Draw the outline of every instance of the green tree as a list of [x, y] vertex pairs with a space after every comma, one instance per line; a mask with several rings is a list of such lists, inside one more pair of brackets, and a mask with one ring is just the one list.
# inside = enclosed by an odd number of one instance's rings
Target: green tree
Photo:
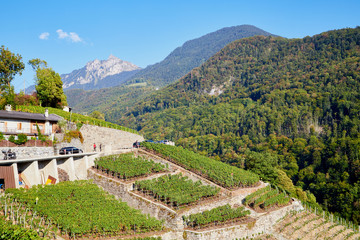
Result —
[[63, 84], [60, 75], [51, 68], [47, 67], [47, 62], [39, 59], [33, 59], [28, 62], [33, 68], [36, 72], [36, 90], [38, 98], [41, 102], [42, 106], [49, 107], [59, 108], [63, 106], [67, 105], [66, 95], [64, 94], [62, 86]]
[[38, 58], [34, 59], [29, 60], [28, 64], [32, 66], [32, 67], [35, 71], [40, 68], [47, 68], [47, 62]]
[[20, 74], [21, 75], [25, 67], [23, 62], [21, 61], [22, 57], [18, 54], [16, 54], [16, 55], [3, 46], [1, 46], [0, 51], [0, 89], [2, 97], [6, 100], [1, 102], [3, 104], [13, 104], [14, 102], [14, 96], [15, 98], [14, 90], [10, 83], [12, 81], [16, 74]]
[[105, 120], [104, 114], [100, 113], [102, 112], [97, 111], [93, 111], [89, 116], [97, 119], [104, 120]]
[[15, 75], [19, 73], [21, 75], [25, 67], [23, 62], [21, 61], [22, 57], [18, 54], [16, 55], [3, 46], [1, 46], [0, 51], [0, 84], [1, 90], [3, 90], [5, 86], [6, 87], [10, 89], [10, 83], [13, 79]]

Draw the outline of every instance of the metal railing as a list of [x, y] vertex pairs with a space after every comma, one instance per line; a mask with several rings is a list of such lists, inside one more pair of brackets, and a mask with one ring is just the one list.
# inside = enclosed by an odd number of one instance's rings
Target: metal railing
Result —
[[[4, 129], [0, 129], [0, 133], [1, 132], [4, 134], [18, 134], [22, 133], [28, 135], [34, 135], [38, 133], [37, 130], [33, 130], [32, 128], [20, 128], [22, 129], [15, 128], [11, 128], [7, 127]], [[48, 129], [48, 131], [42, 130], [41, 133], [45, 135], [51, 135], [52, 132], [51, 129]]]

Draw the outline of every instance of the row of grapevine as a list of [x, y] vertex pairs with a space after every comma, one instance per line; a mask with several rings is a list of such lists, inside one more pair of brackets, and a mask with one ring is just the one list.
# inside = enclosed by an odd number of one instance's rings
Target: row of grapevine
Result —
[[245, 198], [243, 203], [255, 209], [260, 208], [266, 210], [273, 207], [281, 207], [288, 204], [290, 202], [291, 198], [284, 192], [278, 191], [280, 190], [276, 187], [275, 189], [271, 189], [271, 188], [270, 184], [269, 186], [260, 189], [253, 193], [249, 195]]
[[27, 228], [22, 226], [13, 224], [12, 222], [5, 219], [3, 215], [0, 218], [0, 240], [24, 239], [30, 239], [35, 240], [42, 239], [37, 233], [36, 231], [31, 229], [27, 229]]
[[136, 158], [133, 153], [127, 153], [125, 154], [113, 155], [101, 157], [95, 160], [95, 168], [108, 172], [113, 176], [117, 177], [121, 179], [126, 179], [133, 178], [137, 177], [165, 171], [165, 166], [159, 163], [155, 163], [154, 161], [145, 159], [145, 158], [140, 156]]
[[7, 193], [12, 195], [12, 198], [24, 206], [28, 207], [39, 216], [47, 221], [51, 221], [54, 225], [58, 226], [62, 233], [71, 237], [82, 237], [84, 234], [96, 237], [99, 236], [111, 236], [125, 234], [129, 234], [162, 230], [162, 221], [157, 220], [148, 216], [144, 215], [138, 210], [130, 208], [126, 203], [116, 200], [114, 196], [110, 195], [89, 181], [76, 181], [72, 182], [61, 182], [55, 185], [39, 186], [35, 186], [30, 189], [6, 189]]
[[160, 237], [143, 237], [145, 238], [138, 237], [134, 237], [136, 238], [127, 239], [130, 240], [162, 240], [162, 238]]
[[256, 191], [246, 196], [245, 201], [244, 199], [244, 204], [247, 205], [254, 199], [265, 192], [269, 192], [267, 191], [271, 190], [271, 185], [269, 185]]
[[[50, 238], [54, 232], [57, 232], [58, 228], [52, 226], [51, 221], [44, 218], [40, 216], [35, 212], [31, 212], [31, 209], [18, 202], [14, 200], [11, 194], [6, 194], [2, 192], [0, 195], [0, 211], [2, 216], [0, 221], [4, 220], [6, 222], [1, 222], [0, 230], [3, 231], [0, 236], [0, 240], [1, 239], [38, 239], [41, 237], [46, 238]], [[1, 236], [6, 236], [10, 238], [3, 238]], [[12, 230], [16, 231], [11, 234]], [[11, 226], [12, 224], [17, 226]], [[29, 238], [25, 237], [29, 235]], [[21, 238], [19, 236], [24, 236]], [[9, 237], [13, 236], [14, 238]]]
[[259, 181], [259, 176], [256, 174], [249, 171], [232, 166], [210, 158], [179, 147], [172, 146], [163, 144], [159, 144], [144, 142], [140, 145], [161, 155], [171, 161], [210, 180], [226, 188], [232, 189], [239, 187], [249, 187], [256, 186]]
[[[61, 109], [47, 107], [50, 114], [56, 114], [62, 117], [66, 120], [71, 121], [76, 123], [94, 125], [98, 126], [111, 128], [115, 129], [129, 132], [137, 134], [140, 134], [135, 130], [112, 123], [106, 121], [75, 113], [66, 112]], [[45, 113], [45, 109], [44, 107], [36, 106], [29, 106], [17, 105], [16, 107], [16, 111], [28, 112], [33, 113]]]
[[223, 224], [230, 220], [237, 220], [242, 219], [249, 215], [250, 215], [250, 211], [245, 209], [244, 207], [233, 208], [228, 204], [226, 205], [215, 208], [200, 213], [194, 214], [187, 216], [183, 216], [183, 220], [185, 225], [189, 227], [196, 228], [206, 227], [210, 225], [216, 225]]
[[145, 194], [153, 197], [173, 207], [178, 207], [187, 204], [195, 202], [204, 198], [215, 196], [219, 193], [220, 189], [212, 186], [201, 185], [203, 184], [200, 181], [194, 182], [187, 177], [183, 177], [182, 174], [173, 175], [165, 175], [155, 179], [139, 181], [135, 182], [135, 190], [140, 191]]

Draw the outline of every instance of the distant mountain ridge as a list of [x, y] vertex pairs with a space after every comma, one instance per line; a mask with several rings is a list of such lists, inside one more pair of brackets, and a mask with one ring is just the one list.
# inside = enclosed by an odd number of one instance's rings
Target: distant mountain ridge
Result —
[[128, 81], [139, 82], [146, 82], [149, 84], [159, 87], [165, 86], [177, 80], [189, 72], [189, 71], [205, 62], [212, 56], [224, 47], [231, 42], [239, 39], [258, 35], [269, 36], [277, 36], [251, 25], [238, 25], [240, 26], [226, 27], [214, 32], [212, 32], [198, 38], [185, 42], [182, 46], [178, 47], [167, 56], [163, 61], [149, 66], [143, 69], [131, 77]]
[[61, 78], [63, 82], [63, 89], [72, 89], [76, 88], [88, 90], [114, 86], [119, 85], [128, 79], [138, 71], [141, 69], [141, 68], [132, 63], [122, 60], [112, 55], [111, 54], [107, 60], [100, 60], [96, 59], [87, 63], [83, 68], [75, 70], [68, 74], [62, 74]]
[[[172, 51], [163, 61], [149, 66], [144, 69], [140, 70], [125, 83], [120, 86], [98, 90], [88, 91], [78, 91], [74, 89], [65, 90], [69, 103], [76, 112], [90, 112], [97, 110], [105, 113], [107, 120], [115, 122], [122, 116], [125, 108], [129, 108], [137, 101], [141, 101], [143, 97], [149, 94], [159, 87], [163, 87], [175, 81], [183, 76], [194, 68], [199, 66], [217, 52], [231, 42], [235, 40], [256, 35], [276, 36], [253, 26], [249, 25], [242, 25], [240, 26], [228, 27], [205, 35], [199, 38], [187, 41], [181, 46]], [[140, 83], [143, 82], [145, 87], [138, 86], [134, 88], [132, 83]], [[123, 101], [124, 97], [129, 98], [128, 101]], [[81, 99], [78, 97], [81, 92]]]

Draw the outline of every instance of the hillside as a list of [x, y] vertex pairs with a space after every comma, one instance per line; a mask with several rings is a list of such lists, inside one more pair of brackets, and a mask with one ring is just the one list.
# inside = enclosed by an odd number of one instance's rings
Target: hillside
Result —
[[[119, 117], [125, 112], [124, 108], [132, 106], [132, 102], [140, 102], [144, 96], [153, 91], [157, 88], [165, 86], [175, 81], [186, 74], [192, 69], [200, 65], [225, 46], [231, 42], [238, 39], [258, 35], [270, 36], [271, 34], [253, 26], [245, 25], [224, 28], [201, 37], [186, 42], [181, 46], [177, 48], [167, 56], [164, 60], [160, 62], [140, 70], [128, 79], [126, 85], [122, 84], [124, 81], [118, 82], [122, 86], [105, 89], [81, 92], [82, 97], [81, 100], [74, 94], [78, 91], [66, 90], [65, 93], [69, 102], [76, 112], [91, 112], [95, 110], [100, 110], [106, 115], [106, 119], [113, 122], [117, 122]], [[148, 86], [155, 86], [151, 88], [145, 87], [140, 90], [143, 86], [131, 87], [135, 83], [142, 83]], [[129, 102], [122, 104], [122, 99], [129, 99]], [[141, 96], [137, 95], [138, 90], [142, 92]], [[82, 87], [78, 85], [78, 88], [85, 89], [91, 89]], [[111, 104], [116, 102], [116, 107]], [[97, 98], [93, 98], [96, 94]], [[130, 87], [125, 86], [130, 84]]]
[[271, 36], [271, 34], [254, 26], [248, 25], [242, 25], [238, 26], [228, 27], [205, 35], [196, 39], [190, 40], [186, 42], [180, 47], [177, 48], [172, 52], [162, 61], [153, 65], [151, 65], [140, 71], [128, 80], [130, 81], [137, 82], [146, 82], [155, 86], [160, 87], [165, 86], [177, 80], [186, 74], [195, 67], [199, 66], [224, 47], [231, 42], [239, 39], [258, 35]]
[[302, 39], [289, 39], [259, 36], [236, 41], [230, 44], [199, 67], [194, 69], [177, 82], [149, 96], [133, 108], [121, 119], [121, 123], [139, 130], [149, 138], [159, 139], [168, 138], [185, 147], [241, 167], [257, 171], [265, 180], [274, 181], [280, 176], [276, 169], [284, 170], [296, 185], [312, 192], [325, 209], [336, 212], [356, 223], [360, 222], [359, 182], [360, 162], [358, 153], [360, 149], [360, 122], [358, 117], [360, 96], [360, 64], [360, 27], [353, 29], [345, 29], [327, 32]]

